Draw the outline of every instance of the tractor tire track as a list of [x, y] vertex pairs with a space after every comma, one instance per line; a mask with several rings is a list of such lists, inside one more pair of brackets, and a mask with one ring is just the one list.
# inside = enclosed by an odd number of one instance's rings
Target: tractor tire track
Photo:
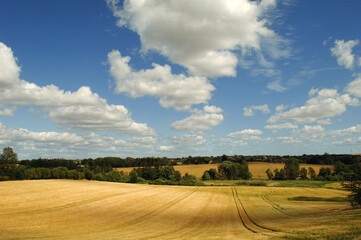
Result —
[[245, 208], [242, 202], [239, 197], [238, 193], [235, 187], [232, 187], [232, 192], [239, 216], [245, 228], [254, 233], [258, 233], [266, 235], [269, 234], [279, 232], [279, 231], [266, 227], [262, 226], [258, 224], [250, 217]]
[[[202, 232], [196, 232], [197, 228], [197, 223], [200, 224], [199, 221], [199, 219], [192, 219], [191, 221], [178, 227], [178, 228], [171, 231], [161, 233], [152, 235], [142, 238], [141, 238], [138, 240], [155, 239], [160, 237], [165, 238], [165, 236], [170, 236], [168, 235], [173, 234], [181, 232], [185, 230], [186, 229], [188, 229], [181, 237], [185, 239], [188, 235], [189, 237], [188, 232], [192, 232], [192, 238], [193, 238], [198, 235], [202, 234]], [[199, 211], [203, 213], [209, 206], [216, 194], [212, 194], [209, 198], [209, 199], [206, 203]], [[203, 232], [208, 230], [206, 229], [202, 229]], [[211, 226], [208, 226], [208, 228], [211, 228]], [[189, 227], [190, 228], [192, 229], [189, 230]], [[203, 215], [202, 217], [199, 218], [203, 218]]]
[[292, 216], [292, 214], [290, 214], [287, 210], [276, 203], [269, 199], [268, 195], [264, 194], [265, 195], [261, 195], [261, 198], [271, 206], [272, 208], [281, 213], [288, 216]]
[[159, 214], [164, 211], [168, 209], [182, 201], [191, 195], [199, 189], [199, 187], [197, 187], [189, 193], [187, 193], [179, 198], [176, 199], [154, 210], [136, 218], [128, 222], [126, 222], [127, 225], [132, 226], [133, 226], [139, 223], [143, 222], [148, 219]]

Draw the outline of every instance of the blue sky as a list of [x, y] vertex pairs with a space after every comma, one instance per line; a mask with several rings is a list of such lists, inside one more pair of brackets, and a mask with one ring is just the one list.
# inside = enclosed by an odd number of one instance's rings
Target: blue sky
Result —
[[12, 146], [21, 159], [62, 157], [77, 159], [104, 156], [136, 157], [149, 156], [181, 157], [191, 155], [222, 155], [289, 154], [360, 153], [361, 133], [360, 112], [361, 84], [361, 33], [359, 29], [361, 1], [278, 1], [274, 0], [252, 1], [245, 0], [193, 1], [118, 1], [114, 0], [102, 1], [79, 0], [75, 1], [14, 0], [0, 2], [0, 147]]

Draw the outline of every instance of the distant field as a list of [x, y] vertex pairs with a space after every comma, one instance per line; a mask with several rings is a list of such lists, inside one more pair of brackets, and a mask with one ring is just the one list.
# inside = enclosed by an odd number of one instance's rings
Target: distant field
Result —
[[[265, 172], [269, 167], [272, 171], [277, 168], [279, 169], [284, 167], [284, 164], [273, 163], [261, 162], [248, 162], [250, 171], [253, 175], [253, 178], [258, 179], [265, 179], [268, 177], [267, 176]], [[215, 167], [216, 170], [219, 165], [220, 164], [201, 164], [199, 165], [186, 165], [174, 166], [175, 170], [180, 171], [182, 175], [182, 176], [186, 173], [192, 174], [198, 177], [200, 179], [204, 172], [205, 171]], [[308, 170], [309, 166], [315, 169], [316, 173], [318, 173], [320, 168], [325, 167], [329, 167], [333, 169], [335, 167], [332, 165], [324, 165], [304, 164], [300, 164], [300, 168], [304, 167]], [[128, 173], [134, 168], [117, 168], [117, 170]]]
[[[31, 181], [18, 181], [0, 182], [0, 239], [358, 239], [361, 234], [361, 209], [351, 209], [348, 203], [343, 201], [348, 194], [344, 191], [321, 188], [253, 187], [238, 186], [210, 187], [159, 186], [102, 182], [81, 180], [33, 180]], [[303, 198], [307, 201], [296, 201]]]

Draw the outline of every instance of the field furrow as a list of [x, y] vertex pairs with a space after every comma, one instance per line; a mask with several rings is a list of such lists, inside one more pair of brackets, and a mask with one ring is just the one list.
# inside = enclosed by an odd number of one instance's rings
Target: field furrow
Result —
[[249, 230], [255, 233], [268, 234], [276, 232], [278, 232], [278, 231], [261, 225], [255, 222], [249, 215], [242, 201], [241, 200], [237, 190], [235, 187], [232, 187], [232, 191], [235, 193], [233, 195], [235, 199], [235, 201], [239, 203], [239, 206], [237, 206], [237, 209], [244, 226]]

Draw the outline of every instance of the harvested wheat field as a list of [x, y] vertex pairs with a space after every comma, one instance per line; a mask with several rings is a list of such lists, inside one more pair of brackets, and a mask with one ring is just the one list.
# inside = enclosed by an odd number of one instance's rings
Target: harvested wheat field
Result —
[[357, 238], [361, 232], [361, 209], [351, 209], [348, 203], [343, 201], [296, 201], [287, 199], [301, 196], [305, 198], [317, 196], [327, 199], [332, 198], [344, 198], [347, 194], [341, 190], [321, 189], [260, 187], [203, 187], [159, 186], [74, 180], [33, 180], [31, 181], [18, 181], [0, 182], [0, 239], [7, 239], [283, 239], [302, 239], [306, 236], [312, 239], [333, 236]]
[[[280, 163], [257, 162], [248, 162], [249, 169], [253, 176], [253, 179], [267, 179], [266, 171], [269, 167], [272, 171], [277, 168], [280, 169], [284, 167], [284, 164]], [[201, 178], [204, 172], [212, 168], [217, 169], [220, 164], [200, 164], [196, 165], [178, 165], [174, 166], [174, 169], [180, 172], [182, 176], [186, 173], [194, 175], [199, 178]], [[305, 168], [308, 170], [309, 167], [313, 167], [317, 174], [321, 167], [334, 169], [334, 165], [307, 164], [300, 164], [300, 168]], [[117, 171], [122, 171], [125, 173], [129, 173], [135, 168], [131, 167], [126, 168], [116, 168]]]

